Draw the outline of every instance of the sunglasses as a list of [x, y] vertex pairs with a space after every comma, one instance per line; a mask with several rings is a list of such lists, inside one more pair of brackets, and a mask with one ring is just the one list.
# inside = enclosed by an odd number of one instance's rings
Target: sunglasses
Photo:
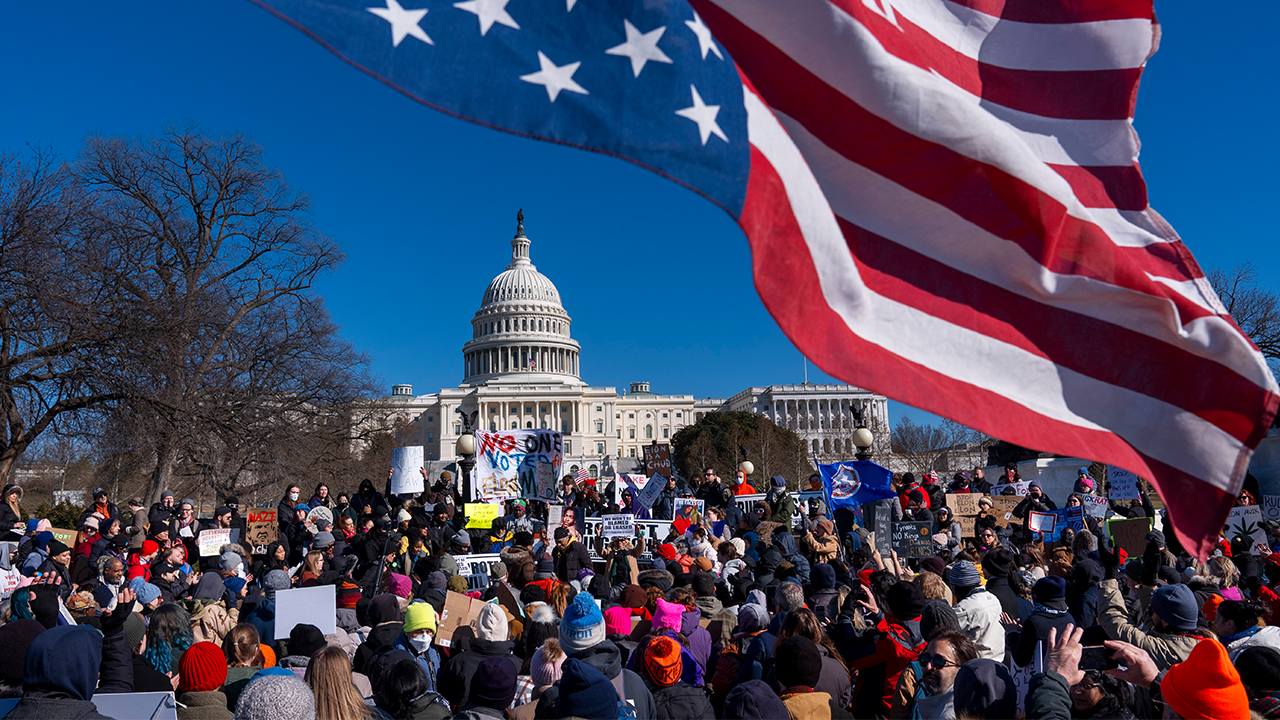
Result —
[[923, 667], [931, 666], [940, 669], [944, 669], [949, 666], [959, 667], [961, 665], [949, 660], [940, 654], [932, 654], [925, 652], [921, 652], [918, 659]]

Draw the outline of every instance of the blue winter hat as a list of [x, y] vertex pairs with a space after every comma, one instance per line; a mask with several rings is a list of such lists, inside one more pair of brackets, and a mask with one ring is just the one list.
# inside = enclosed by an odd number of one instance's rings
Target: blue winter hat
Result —
[[1180, 630], [1194, 630], [1197, 626], [1199, 610], [1194, 594], [1187, 585], [1178, 583], [1164, 586], [1156, 590], [1151, 599], [1151, 605], [1155, 614], [1171, 626]]
[[834, 588], [836, 583], [835, 569], [827, 563], [818, 563], [812, 566], [811, 573], [811, 583], [814, 590]]
[[954, 587], [973, 587], [980, 584], [980, 576], [978, 570], [972, 562], [965, 560], [958, 560], [947, 571], [947, 581]]
[[145, 605], [153, 601], [161, 596], [161, 592], [159, 588], [153, 584], [144, 581], [135, 591], [137, 599], [140, 604]]
[[[562, 665], [559, 686], [559, 694], [555, 710], [555, 717], [575, 717], [587, 720], [615, 720], [619, 716], [618, 707], [618, 695], [609, 679], [598, 669], [570, 656]], [[581, 593], [578, 598], [584, 597]]]
[[1040, 579], [1035, 584], [1033, 590], [1033, 594], [1036, 601], [1042, 603], [1048, 601], [1065, 598], [1066, 582], [1064, 578], [1050, 576]]
[[724, 717], [733, 720], [770, 720], [789, 717], [787, 707], [771, 687], [761, 680], [751, 680], [735, 686], [726, 697], [724, 705]]
[[246, 584], [245, 578], [235, 577], [231, 577], [224, 579], [223, 584], [237, 597]]
[[779, 475], [780, 476], [773, 476], [771, 480], [774, 487], [785, 488], [786, 484], [786, 481], [784, 477]]
[[27, 521], [26, 526], [26, 532], [28, 533], [35, 532], [39, 525], [40, 520], [36, 518], [32, 518]]
[[41, 550], [47, 550], [48, 544], [54, 537], [51, 531], [42, 531], [35, 536], [35, 546]]
[[566, 608], [559, 628], [559, 642], [567, 655], [595, 646], [606, 638], [606, 625], [599, 606], [590, 594], [583, 592], [576, 595], [572, 603]]

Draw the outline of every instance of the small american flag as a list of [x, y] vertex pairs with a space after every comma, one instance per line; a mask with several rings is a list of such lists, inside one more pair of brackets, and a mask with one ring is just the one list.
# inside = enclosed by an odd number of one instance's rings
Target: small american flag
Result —
[[585, 468], [579, 468], [576, 472], [575, 477], [576, 481], [581, 484], [587, 483], [589, 476], [588, 470]]

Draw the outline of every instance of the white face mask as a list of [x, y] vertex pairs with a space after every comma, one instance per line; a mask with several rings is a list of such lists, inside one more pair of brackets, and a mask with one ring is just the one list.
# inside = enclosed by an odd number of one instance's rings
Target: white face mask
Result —
[[425, 633], [418, 636], [409, 638], [411, 644], [417, 653], [421, 654], [427, 652], [433, 640], [433, 635], [429, 633]]
[[297, 501], [299, 496], [299, 494], [295, 492], [296, 493], [291, 493], [290, 492], [289, 497], [291, 501]]

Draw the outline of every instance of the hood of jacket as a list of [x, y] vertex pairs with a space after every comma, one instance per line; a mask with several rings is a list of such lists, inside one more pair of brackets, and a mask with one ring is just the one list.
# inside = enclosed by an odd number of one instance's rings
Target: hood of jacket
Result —
[[500, 657], [512, 655], [515, 644], [514, 641], [509, 640], [501, 641], [494, 641], [482, 639], [476, 639], [471, 641], [470, 646], [471, 651], [475, 652], [480, 655], [489, 656], [496, 656]]
[[772, 536], [772, 542], [775, 547], [778, 547], [784, 556], [790, 556], [798, 553], [798, 549], [795, 538], [791, 533], [783, 531], [775, 531]]
[[688, 637], [699, 628], [699, 622], [702, 618], [702, 614], [700, 610], [695, 608], [694, 610], [687, 610], [682, 614], [681, 633]]
[[370, 602], [368, 612], [370, 624], [374, 626], [390, 622], [403, 622], [403, 616], [396, 596], [390, 593], [384, 593], [374, 597]]
[[611, 679], [618, 676], [622, 669], [621, 656], [618, 646], [608, 640], [604, 640], [589, 648], [573, 653], [568, 655], [594, 667], [602, 672], [606, 677]]
[[709, 619], [724, 609], [723, 604], [717, 597], [713, 596], [700, 597], [695, 600], [695, 604], [703, 616]]
[[639, 572], [637, 578], [637, 584], [644, 588], [647, 584], [661, 588], [664, 592], [669, 591], [674, 583], [674, 575], [668, 571], [663, 569], [653, 568]]
[[531, 555], [526, 549], [509, 546], [501, 549], [499, 553], [500, 559], [503, 563], [508, 565], [509, 570], [515, 565], [523, 564], [527, 562], [534, 562]]
[[102, 653], [103, 635], [95, 629], [87, 626], [60, 626], [45, 631], [36, 637], [28, 647], [23, 678], [24, 694], [44, 694], [76, 700], [91, 701], [97, 685]]

